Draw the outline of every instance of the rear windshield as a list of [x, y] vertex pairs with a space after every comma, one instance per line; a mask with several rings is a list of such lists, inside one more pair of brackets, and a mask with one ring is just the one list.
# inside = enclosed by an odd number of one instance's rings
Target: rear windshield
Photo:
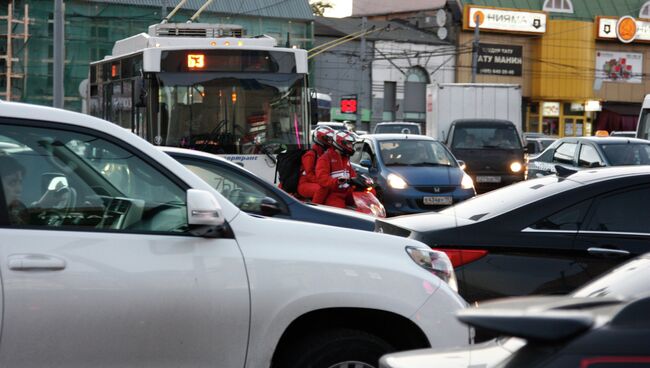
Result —
[[520, 182], [471, 198], [441, 211], [440, 213], [476, 221], [488, 219], [499, 215], [522, 206], [542, 199], [557, 193], [559, 193], [581, 185], [571, 180], [565, 179], [551, 175], [543, 177]]
[[407, 134], [421, 134], [418, 126], [411, 125], [405, 124], [391, 124], [389, 125], [377, 125], [375, 129], [375, 133], [386, 134], [386, 133]]
[[467, 126], [462, 125], [455, 127], [452, 142], [452, 148], [467, 149], [492, 149], [496, 148], [503, 149], [522, 149], [522, 144], [517, 131], [514, 126], [502, 126], [487, 125]]
[[650, 165], [650, 143], [629, 143], [627, 144], [602, 144], [601, 147], [607, 159], [612, 166], [637, 165]]

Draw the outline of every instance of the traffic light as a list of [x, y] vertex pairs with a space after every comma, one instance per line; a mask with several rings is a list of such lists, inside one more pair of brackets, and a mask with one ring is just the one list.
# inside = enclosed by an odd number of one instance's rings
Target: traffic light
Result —
[[356, 114], [357, 112], [357, 96], [355, 95], [351, 95], [349, 96], [342, 96], [341, 99], [341, 107], [340, 109], [341, 113], [345, 113]]

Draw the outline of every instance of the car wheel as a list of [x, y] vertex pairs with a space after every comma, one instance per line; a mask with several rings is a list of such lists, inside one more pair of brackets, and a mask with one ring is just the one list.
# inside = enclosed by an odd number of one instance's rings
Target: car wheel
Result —
[[323, 332], [303, 339], [297, 344], [291, 346], [289, 351], [283, 353], [284, 358], [274, 367], [283, 368], [377, 368], [379, 359], [383, 355], [395, 350], [389, 343], [380, 338], [362, 331], [344, 329]]

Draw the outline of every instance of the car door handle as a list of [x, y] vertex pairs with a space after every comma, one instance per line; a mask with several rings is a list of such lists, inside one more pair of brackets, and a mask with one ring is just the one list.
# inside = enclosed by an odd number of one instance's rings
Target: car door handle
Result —
[[65, 260], [50, 256], [38, 254], [22, 254], [20, 255], [13, 255], [8, 258], [8, 266], [10, 270], [18, 270], [22, 271], [35, 270], [63, 270], [66, 266]]
[[590, 247], [592, 248], [588, 248], [588, 250], [589, 254], [597, 256], [612, 257], [621, 257], [630, 256], [630, 251], [616, 249], [606, 248]]

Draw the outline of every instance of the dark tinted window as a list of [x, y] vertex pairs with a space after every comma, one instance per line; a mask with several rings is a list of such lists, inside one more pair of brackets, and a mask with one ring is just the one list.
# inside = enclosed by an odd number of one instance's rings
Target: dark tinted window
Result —
[[521, 148], [521, 141], [519, 138], [518, 133], [514, 126], [504, 125], [495, 125], [477, 124], [477, 126], [457, 125], [454, 129], [452, 144], [452, 148], [469, 149], [497, 148], [508, 149]]
[[604, 276], [599, 278], [574, 292], [573, 296], [578, 297], [588, 297], [611, 296], [630, 298], [637, 296], [642, 293], [647, 293], [648, 289], [648, 280], [650, 280], [650, 259], [646, 257], [642, 257], [631, 261], [621, 266]]
[[589, 220], [586, 230], [597, 231], [650, 233], [650, 218], [648, 215], [648, 208], [650, 208], [650, 188], [645, 187], [614, 194], [603, 198], [594, 204], [594, 209]]
[[597, 150], [593, 146], [583, 144], [580, 149], [579, 158], [579, 167], [585, 167], [589, 168], [594, 167], [605, 166], [600, 157]]
[[574, 143], [570, 143], [566, 142], [568, 143], [563, 143], [559, 145], [556, 149], [553, 157], [553, 161], [556, 162], [568, 164], [572, 164], [575, 153], [577, 146], [578, 145]]
[[571, 206], [543, 219], [539, 221], [531, 227], [535, 229], [544, 230], [578, 230], [589, 208], [590, 201], [585, 201], [575, 205]]
[[650, 164], [650, 144], [631, 144], [603, 144], [601, 147], [606, 157], [612, 166], [635, 165], [646, 165]]
[[409, 134], [420, 134], [420, 130], [418, 126], [409, 124], [391, 124], [381, 125], [381, 124], [376, 126], [375, 133], [386, 133]]
[[534, 202], [561, 192], [566, 191], [581, 185], [573, 181], [552, 176], [545, 176], [545, 177], [519, 182], [484, 194], [461, 202], [440, 212], [442, 213], [467, 219], [485, 220], [519, 207]]

